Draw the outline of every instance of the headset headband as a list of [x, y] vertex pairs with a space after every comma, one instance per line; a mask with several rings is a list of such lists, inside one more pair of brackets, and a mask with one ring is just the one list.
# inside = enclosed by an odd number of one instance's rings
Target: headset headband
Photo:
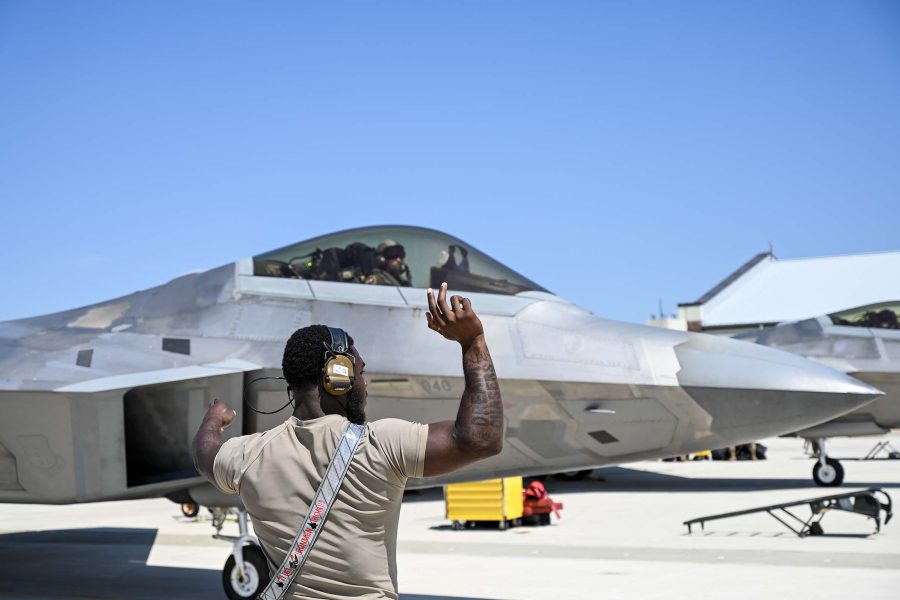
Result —
[[343, 329], [328, 327], [331, 339], [331, 343], [328, 349], [336, 354], [349, 354], [350, 350], [350, 346], [347, 334]]

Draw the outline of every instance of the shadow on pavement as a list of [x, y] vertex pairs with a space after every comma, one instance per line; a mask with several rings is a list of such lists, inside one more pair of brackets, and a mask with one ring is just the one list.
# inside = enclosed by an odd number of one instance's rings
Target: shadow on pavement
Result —
[[842, 487], [828, 488], [817, 486], [810, 478], [729, 478], [713, 477], [705, 478], [676, 476], [619, 467], [610, 467], [596, 470], [584, 481], [564, 481], [552, 479], [551, 477], [541, 478], [551, 493], [570, 493], [608, 491], [613, 492], [709, 492], [732, 491], [753, 491], [791, 489], [806, 489], [817, 492], [819, 496], [842, 493], [865, 488], [900, 488], [900, 482], [861, 482], [853, 481], [845, 482]]
[[[147, 566], [146, 561], [156, 538], [156, 529], [95, 528], [12, 533], [0, 535], [0, 600], [48, 600], [52, 599], [83, 600], [91, 599], [112, 600], [224, 600], [220, 570]], [[488, 599], [415, 594], [401, 594], [401, 600], [484, 600]]]
[[14, 533], [0, 536], [0, 599], [27, 598], [31, 600], [54, 598], [76, 599], [91, 598], [101, 599], [176, 600], [182, 599], [219, 600], [225, 598], [221, 583], [221, 572], [213, 570], [147, 566], [146, 561], [156, 537], [156, 529], [125, 529], [98, 528]]
[[[900, 482], [864, 482], [850, 481], [839, 487], [829, 488], [816, 485], [811, 478], [756, 478], [688, 477], [644, 471], [622, 467], [605, 467], [593, 471], [586, 479], [579, 481], [568, 481], [556, 478], [552, 475], [531, 477], [526, 479], [538, 479], [546, 485], [550, 493], [612, 492], [711, 492], [804, 489], [817, 492], [818, 497], [868, 488], [900, 489]], [[415, 502], [443, 500], [443, 488], [428, 488], [419, 490], [408, 490], [404, 496], [404, 502]]]
[[443, 488], [439, 487], [433, 487], [435, 488], [430, 488], [410, 490], [406, 490], [403, 497], [403, 503], [409, 503], [439, 500], [443, 500]]

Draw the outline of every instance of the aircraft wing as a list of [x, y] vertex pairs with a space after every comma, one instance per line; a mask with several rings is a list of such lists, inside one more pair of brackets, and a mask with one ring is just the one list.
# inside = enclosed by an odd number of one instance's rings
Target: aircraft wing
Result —
[[[259, 365], [243, 360], [229, 361], [103, 377], [65, 385], [51, 391], [0, 391], [4, 405], [4, 417], [0, 422], [0, 502], [42, 502], [65, 503], [157, 496], [202, 483], [192, 463], [190, 444], [209, 403], [216, 398], [227, 399], [235, 408], [240, 408], [245, 372], [260, 370]], [[226, 432], [226, 436], [239, 435], [242, 430], [242, 416], [239, 411], [236, 421]]]

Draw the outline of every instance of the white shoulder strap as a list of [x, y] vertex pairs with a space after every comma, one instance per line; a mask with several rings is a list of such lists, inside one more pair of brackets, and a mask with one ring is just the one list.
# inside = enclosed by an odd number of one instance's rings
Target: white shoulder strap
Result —
[[317, 539], [342, 484], [356, 449], [365, 430], [365, 426], [349, 423], [327, 468], [323, 479], [310, 504], [309, 510], [287, 555], [265, 589], [257, 596], [257, 600], [280, 600], [284, 595], [300, 571]]

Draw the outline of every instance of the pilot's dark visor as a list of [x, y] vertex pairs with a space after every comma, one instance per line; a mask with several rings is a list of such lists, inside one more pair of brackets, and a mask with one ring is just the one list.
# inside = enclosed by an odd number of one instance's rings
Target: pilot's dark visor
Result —
[[398, 244], [399, 245], [390, 246], [386, 248], [381, 251], [382, 256], [387, 260], [392, 260], [398, 258], [405, 259], [406, 254], [403, 246]]

